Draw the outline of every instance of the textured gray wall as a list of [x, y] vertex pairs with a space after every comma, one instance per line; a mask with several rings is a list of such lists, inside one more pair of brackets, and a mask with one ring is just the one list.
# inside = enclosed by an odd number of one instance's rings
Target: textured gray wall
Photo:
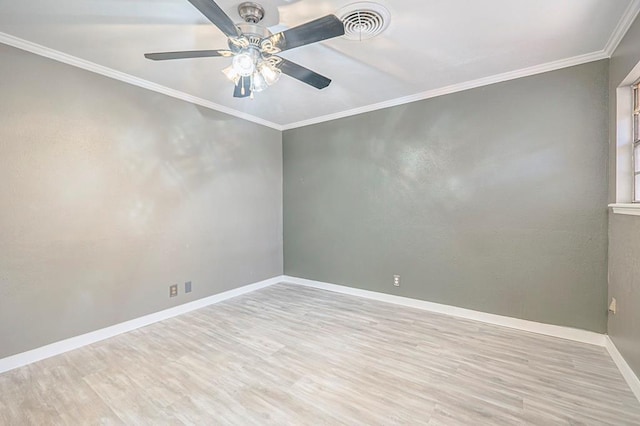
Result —
[[[280, 132], [23, 52], [0, 44], [0, 358], [9, 355], [263, 279], [282, 274], [282, 157]], [[168, 299], [168, 285], [180, 283], [180, 297]], [[186, 280], [193, 280], [193, 292], [185, 296], [182, 285]]]
[[640, 217], [634, 216], [611, 214], [610, 219], [609, 272], [609, 295], [617, 298], [617, 315], [609, 315], [608, 332], [612, 340], [627, 362], [640, 378], [640, 221]]
[[[606, 60], [284, 132], [283, 141], [284, 165], [284, 241], [286, 274], [543, 322], [602, 332], [606, 330], [608, 64]], [[392, 274], [401, 274], [401, 288], [392, 287]]]
[[[608, 333], [618, 349], [636, 374], [640, 377], [640, 216], [623, 216], [610, 213], [609, 224], [609, 296], [617, 298], [618, 314], [609, 316]], [[640, 61], [640, 16], [634, 23], [612, 56], [610, 64], [611, 115], [610, 138], [610, 200], [615, 202], [615, 146], [616, 142], [615, 125], [616, 116], [615, 103], [615, 90]]]

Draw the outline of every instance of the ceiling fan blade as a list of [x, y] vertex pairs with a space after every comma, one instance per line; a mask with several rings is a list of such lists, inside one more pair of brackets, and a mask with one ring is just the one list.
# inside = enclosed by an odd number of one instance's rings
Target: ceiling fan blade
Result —
[[279, 33], [273, 35], [265, 40], [272, 42], [272, 45], [281, 51], [289, 50], [301, 46], [344, 35], [345, 31], [343, 22], [334, 15], [328, 15], [326, 16]]
[[280, 57], [281, 61], [277, 66], [283, 73], [289, 76], [314, 87], [318, 89], [326, 88], [331, 83], [330, 79], [306, 68]]
[[[234, 92], [233, 96], [237, 98], [243, 98], [251, 96], [251, 82], [250, 78], [245, 78], [241, 77], [235, 85]], [[244, 92], [243, 90], [244, 87]]]
[[228, 37], [240, 35], [234, 23], [228, 15], [212, 0], [187, 0], [216, 26]]
[[192, 58], [215, 57], [228, 57], [233, 56], [232, 52], [228, 50], [201, 50], [199, 51], [184, 51], [168, 52], [148, 53], [143, 56], [148, 59], [157, 61], [160, 60], [187, 59]]

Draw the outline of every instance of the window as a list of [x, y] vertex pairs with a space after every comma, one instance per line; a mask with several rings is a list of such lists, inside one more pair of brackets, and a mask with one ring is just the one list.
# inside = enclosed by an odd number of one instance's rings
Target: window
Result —
[[621, 81], [615, 92], [616, 106], [615, 114], [616, 118], [615, 125], [615, 203], [610, 204], [614, 213], [640, 216], [640, 61], [631, 71], [625, 79]]
[[632, 134], [633, 150], [633, 167], [634, 197], [633, 201], [637, 203], [640, 202], [640, 80], [632, 86], [633, 108], [632, 114], [633, 130]]

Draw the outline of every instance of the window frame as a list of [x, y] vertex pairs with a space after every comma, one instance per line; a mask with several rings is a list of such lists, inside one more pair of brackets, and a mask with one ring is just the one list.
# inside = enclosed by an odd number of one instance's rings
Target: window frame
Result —
[[[624, 79], [620, 83], [615, 90], [615, 122], [613, 130], [615, 136], [613, 149], [615, 153], [615, 175], [613, 176], [615, 185], [614, 202], [608, 205], [614, 214], [632, 215], [640, 216], [640, 188], [638, 188], [639, 197], [636, 202], [635, 189], [635, 171], [636, 165], [634, 155], [634, 125], [640, 129], [640, 123], [634, 124], [634, 112], [635, 107], [633, 95], [638, 93], [633, 88], [640, 83], [640, 62], [638, 62]], [[640, 156], [640, 147], [637, 154]], [[638, 166], [640, 169], [640, 157]]]
[[632, 161], [632, 176], [633, 194], [632, 203], [640, 203], [640, 188], [637, 187], [637, 180], [640, 175], [640, 159], [636, 159], [636, 151], [639, 150], [640, 144], [640, 79], [631, 85], [632, 95], [632, 109], [631, 113], [632, 131], [631, 135], [632, 149], [632, 153], [631, 157]]

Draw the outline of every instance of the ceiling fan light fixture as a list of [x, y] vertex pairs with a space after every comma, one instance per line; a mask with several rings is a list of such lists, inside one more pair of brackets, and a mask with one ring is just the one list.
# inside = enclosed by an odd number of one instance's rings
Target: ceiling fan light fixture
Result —
[[143, 55], [148, 59], [156, 61], [196, 58], [221, 57], [233, 57], [231, 66], [222, 70], [226, 77], [235, 84], [233, 96], [237, 98], [253, 97], [254, 92], [259, 92], [276, 83], [282, 73], [319, 90], [328, 87], [332, 80], [284, 58], [274, 55], [281, 52], [345, 35], [345, 25], [337, 16], [330, 14], [274, 34], [264, 25], [260, 24], [265, 13], [261, 5], [251, 2], [243, 2], [238, 8], [238, 12], [244, 22], [236, 24], [214, 0], [187, 0], [196, 8], [227, 37], [228, 49], [163, 52], [150, 53]]
[[253, 74], [255, 70], [255, 62], [253, 56], [248, 52], [243, 52], [234, 56], [232, 62], [232, 66], [235, 72], [239, 75], [243, 77], [249, 76]]

